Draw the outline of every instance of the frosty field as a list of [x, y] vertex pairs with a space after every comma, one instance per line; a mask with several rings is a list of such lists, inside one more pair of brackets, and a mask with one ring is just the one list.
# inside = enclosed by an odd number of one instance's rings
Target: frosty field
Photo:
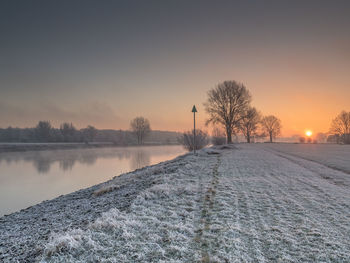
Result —
[[118, 177], [106, 183], [49, 201], [0, 219], [0, 261], [39, 262], [350, 262], [350, 147], [339, 145], [275, 144], [239, 144], [230, 147], [226, 146], [201, 150], [197, 156], [190, 154]]

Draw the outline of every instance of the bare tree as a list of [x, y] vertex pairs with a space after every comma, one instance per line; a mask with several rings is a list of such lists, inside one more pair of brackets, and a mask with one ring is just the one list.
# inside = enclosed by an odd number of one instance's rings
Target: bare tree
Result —
[[327, 138], [327, 143], [335, 143], [339, 144], [341, 140], [340, 141], [340, 136], [337, 134], [333, 135], [329, 135]]
[[[179, 142], [189, 151], [195, 150], [194, 149], [194, 136], [193, 129], [192, 131], [188, 131], [183, 133], [181, 137], [179, 138]], [[205, 131], [199, 130], [196, 129], [196, 150], [202, 149], [203, 148], [208, 145], [209, 142], [208, 135]]]
[[132, 130], [136, 136], [138, 141], [138, 144], [143, 144], [144, 139], [145, 137], [151, 130], [149, 121], [143, 117], [137, 117], [133, 119], [130, 124]]
[[68, 123], [66, 122], [60, 125], [60, 131], [63, 137], [63, 141], [65, 142], [69, 142], [74, 141], [76, 133], [76, 129], [72, 123]]
[[317, 133], [316, 136], [316, 140], [320, 143], [325, 143], [327, 139], [327, 134], [323, 133]]
[[212, 134], [211, 141], [213, 145], [222, 145], [226, 143], [226, 139], [225, 132], [221, 129], [217, 127], [215, 127], [212, 132]]
[[281, 131], [281, 121], [276, 117], [272, 115], [270, 115], [262, 118], [261, 122], [262, 128], [265, 133], [269, 135], [270, 141], [271, 143], [273, 140], [273, 139], [280, 135]]
[[219, 123], [225, 128], [227, 139], [227, 143], [232, 143], [232, 136], [238, 128], [244, 112], [248, 107], [251, 101], [251, 96], [249, 92], [246, 87], [242, 84], [235, 81], [225, 81], [219, 84], [214, 88], [207, 92], [208, 98], [206, 103], [204, 103], [205, 109], [209, 115], [209, 119], [206, 121], [206, 125], [211, 124], [209, 123], [215, 124]]
[[84, 140], [86, 143], [91, 142], [93, 141], [97, 134], [97, 129], [94, 127], [90, 125], [88, 125], [87, 128], [83, 129], [82, 131], [84, 139]]
[[330, 133], [334, 134], [339, 136], [341, 142], [346, 144], [350, 144], [350, 112], [343, 111], [334, 119], [333, 119], [330, 130]]
[[255, 135], [259, 125], [261, 118], [261, 114], [253, 107], [249, 107], [244, 113], [242, 119], [240, 123], [240, 130], [243, 134], [247, 140], [247, 144], [251, 142], [251, 137]]
[[53, 128], [50, 122], [48, 121], [39, 121], [36, 127], [35, 128], [35, 133], [37, 140], [46, 142], [50, 141], [52, 133], [52, 130]]

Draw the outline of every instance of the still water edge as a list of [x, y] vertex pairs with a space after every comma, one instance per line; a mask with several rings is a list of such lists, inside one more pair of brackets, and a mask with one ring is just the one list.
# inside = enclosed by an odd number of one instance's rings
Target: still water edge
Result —
[[89, 149], [56, 150], [7, 153], [0, 153], [0, 216], [11, 213], [46, 200], [103, 182], [123, 173], [171, 159], [185, 153], [183, 146], [154, 146], [132, 147], [124, 147]]

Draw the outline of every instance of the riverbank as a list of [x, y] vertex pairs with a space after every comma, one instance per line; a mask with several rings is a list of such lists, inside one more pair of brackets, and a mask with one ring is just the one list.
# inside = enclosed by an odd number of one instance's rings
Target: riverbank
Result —
[[34, 262], [38, 261], [45, 251], [45, 246], [51, 236], [76, 228], [87, 230], [91, 222], [95, 221], [103, 213], [115, 208], [121, 211], [126, 211], [130, 206], [136, 197], [145, 190], [158, 183], [159, 169], [164, 170], [165, 173], [173, 172], [186, 156], [180, 156], [173, 160], [136, 170], [132, 172], [120, 175], [107, 182], [100, 184], [49, 200], [0, 218], [0, 262]]
[[0, 143], [0, 153], [11, 152], [39, 151], [46, 150], [53, 150], [76, 149], [83, 149], [96, 148], [115, 147], [119, 147], [146, 146], [150, 146], [173, 145], [178, 145], [176, 144], [165, 144], [149, 143], [141, 145], [134, 144], [130, 145], [120, 145], [109, 142], [95, 142], [91, 143]]
[[[199, 150], [197, 155], [187, 154], [168, 161], [123, 175], [105, 183], [48, 201], [0, 219], [0, 261], [7, 262], [92, 262], [350, 262], [350, 238], [350, 194], [348, 190], [350, 186], [350, 148], [340, 147], [316, 146], [273, 144], [240, 144]], [[327, 152], [332, 152], [324, 163], [323, 159]]]
[[0, 216], [12, 213], [41, 202], [45, 200], [49, 200], [64, 194], [68, 194], [109, 180], [114, 176], [129, 172], [147, 166], [170, 160], [186, 152], [183, 147], [179, 145], [155, 146], [144, 146], [140, 147], [136, 146], [120, 147], [106, 147], [83, 149], [45, 150], [41, 151], [9, 152], [0, 154]]

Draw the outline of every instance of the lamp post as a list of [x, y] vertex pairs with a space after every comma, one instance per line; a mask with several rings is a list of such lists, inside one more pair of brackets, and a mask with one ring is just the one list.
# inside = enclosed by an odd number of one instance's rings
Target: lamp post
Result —
[[194, 154], [196, 154], [196, 132], [195, 127], [196, 129], [195, 124], [195, 114], [197, 111], [196, 107], [194, 106], [196, 105], [193, 105], [192, 112], [193, 112], [194, 120], [194, 132], [193, 130], [194, 135], [193, 140], [193, 144]]

